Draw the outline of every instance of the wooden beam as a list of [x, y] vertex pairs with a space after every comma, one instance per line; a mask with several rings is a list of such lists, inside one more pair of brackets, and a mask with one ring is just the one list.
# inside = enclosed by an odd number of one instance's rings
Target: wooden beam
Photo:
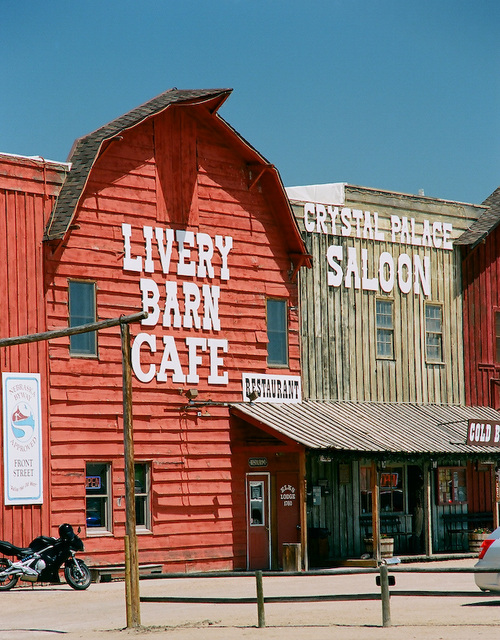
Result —
[[140, 312], [127, 316], [121, 316], [117, 318], [77, 326], [51, 330], [46, 332], [21, 336], [5, 338], [0, 339], [0, 347], [5, 347], [47, 340], [79, 334], [108, 328], [140, 321], [148, 316], [148, 312]]

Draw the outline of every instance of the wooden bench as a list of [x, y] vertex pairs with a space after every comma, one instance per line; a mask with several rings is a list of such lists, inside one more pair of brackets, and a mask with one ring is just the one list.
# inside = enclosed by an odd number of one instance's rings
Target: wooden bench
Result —
[[[125, 564], [117, 564], [113, 565], [106, 565], [89, 567], [92, 581], [96, 583], [103, 582], [110, 582], [114, 576], [114, 578], [123, 578], [125, 575]], [[139, 564], [139, 575], [147, 575], [157, 573], [162, 573], [163, 564]]]
[[[387, 537], [391, 537], [395, 539], [398, 551], [405, 550], [408, 543], [404, 541], [412, 537], [412, 530], [408, 531], [405, 525], [408, 515], [403, 513], [380, 513], [380, 534]], [[370, 537], [372, 534], [372, 515], [360, 515], [360, 524], [363, 537]]]
[[[380, 513], [380, 533], [384, 535], [396, 537], [399, 536], [406, 536], [411, 535], [412, 532], [406, 531], [403, 525], [403, 519], [406, 518], [406, 514], [388, 513]], [[372, 534], [372, 516], [371, 515], [364, 515], [360, 516], [360, 524], [365, 537]]]
[[468, 533], [480, 528], [487, 528], [492, 529], [493, 525], [493, 516], [491, 512], [477, 512], [475, 513], [446, 513], [442, 516], [446, 532], [448, 535], [457, 534]]

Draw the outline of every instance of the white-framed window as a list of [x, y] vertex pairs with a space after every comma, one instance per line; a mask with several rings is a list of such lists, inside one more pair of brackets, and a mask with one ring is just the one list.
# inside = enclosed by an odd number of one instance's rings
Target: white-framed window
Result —
[[[68, 281], [69, 314], [69, 326], [72, 327], [92, 323], [96, 321], [96, 289], [95, 282], [72, 280]], [[94, 331], [70, 336], [70, 355], [75, 356], [97, 356], [97, 332]]]
[[267, 361], [269, 366], [288, 366], [288, 341], [287, 318], [287, 301], [283, 299], [268, 298], [266, 305], [267, 333], [268, 337], [268, 356]]
[[151, 521], [151, 509], [150, 490], [151, 484], [150, 463], [135, 463], [135, 498], [136, 520], [136, 528], [139, 530], [151, 530], [152, 526]]
[[87, 462], [86, 467], [86, 521], [87, 533], [102, 533], [111, 532], [111, 507], [112, 503], [111, 492], [111, 467], [110, 463], [102, 462]]
[[443, 362], [443, 312], [441, 304], [427, 303], [425, 306], [425, 351], [426, 361], [430, 363], [439, 363]]
[[394, 321], [393, 317], [394, 311], [394, 304], [392, 300], [376, 299], [376, 357], [380, 359], [394, 359]]

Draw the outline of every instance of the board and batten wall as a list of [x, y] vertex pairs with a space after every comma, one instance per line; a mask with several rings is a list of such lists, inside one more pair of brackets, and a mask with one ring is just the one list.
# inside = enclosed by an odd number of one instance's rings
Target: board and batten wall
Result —
[[[313, 268], [300, 273], [302, 369], [305, 398], [329, 400], [434, 403], [464, 403], [464, 381], [461, 264], [460, 252], [451, 245], [481, 212], [481, 208], [471, 205], [346, 185], [344, 203], [324, 202], [324, 210], [317, 205], [291, 200], [308, 250], [313, 257]], [[376, 358], [376, 302], [378, 298], [394, 301], [394, 359]], [[443, 305], [443, 361], [438, 363], [427, 362], [425, 355], [425, 302]], [[403, 266], [401, 286], [398, 277], [398, 262], [403, 253], [402, 264], [410, 266], [412, 274]], [[387, 264], [388, 254], [392, 257], [394, 285], [388, 284], [390, 268]], [[331, 213], [336, 214], [334, 235]], [[379, 274], [381, 255], [384, 266]]]

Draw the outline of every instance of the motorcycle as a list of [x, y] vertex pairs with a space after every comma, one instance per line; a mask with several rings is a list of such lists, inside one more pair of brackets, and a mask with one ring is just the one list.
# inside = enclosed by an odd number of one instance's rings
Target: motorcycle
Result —
[[[22, 548], [5, 541], [0, 541], [0, 553], [9, 556], [17, 557], [18, 561], [12, 561], [6, 558], [0, 558], [0, 590], [8, 590], [14, 587], [19, 580], [30, 582], [46, 582], [60, 584], [59, 569], [64, 565], [64, 574], [66, 582], [74, 589], [83, 590], [89, 587], [91, 580], [90, 570], [83, 561], [75, 557], [77, 552], [83, 551], [84, 547], [82, 540], [75, 534], [71, 525], [66, 523], [59, 526], [59, 538], [44, 536], [39, 536], [34, 539], [27, 548]], [[82, 530], [78, 527], [78, 534]]]

